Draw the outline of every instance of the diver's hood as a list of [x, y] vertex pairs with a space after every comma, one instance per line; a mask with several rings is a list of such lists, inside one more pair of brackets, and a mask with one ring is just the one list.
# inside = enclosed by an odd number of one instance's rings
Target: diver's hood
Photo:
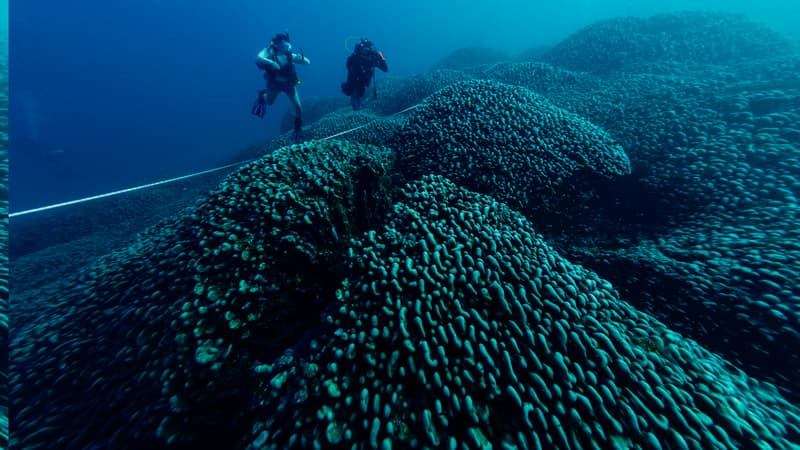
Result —
[[361, 39], [361, 41], [356, 45], [355, 49], [355, 53], [364, 55], [372, 53], [376, 51], [375, 45], [370, 41], [366, 39]]

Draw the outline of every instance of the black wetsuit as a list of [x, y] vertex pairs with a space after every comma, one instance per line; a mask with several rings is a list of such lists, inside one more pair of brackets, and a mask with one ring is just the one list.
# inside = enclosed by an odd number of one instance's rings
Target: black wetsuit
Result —
[[345, 95], [350, 96], [354, 96], [360, 99], [364, 96], [365, 90], [372, 80], [374, 68], [377, 68], [386, 73], [388, 69], [386, 61], [379, 52], [374, 51], [366, 54], [354, 53], [348, 57], [346, 65], [348, 72], [347, 81], [342, 84], [342, 90]]

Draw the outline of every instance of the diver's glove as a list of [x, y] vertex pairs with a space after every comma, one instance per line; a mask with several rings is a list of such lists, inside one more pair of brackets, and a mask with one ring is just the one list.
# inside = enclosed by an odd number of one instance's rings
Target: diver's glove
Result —
[[264, 116], [266, 108], [266, 102], [265, 97], [267, 94], [267, 90], [265, 89], [259, 92], [258, 96], [251, 109], [251, 114], [255, 115], [261, 118]]
[[292, 141], [294, 142], [298, 142], [302, 140], [302, 120], [299, 118], [295, 118], [294, 124], [294, 128], [292, 136]]

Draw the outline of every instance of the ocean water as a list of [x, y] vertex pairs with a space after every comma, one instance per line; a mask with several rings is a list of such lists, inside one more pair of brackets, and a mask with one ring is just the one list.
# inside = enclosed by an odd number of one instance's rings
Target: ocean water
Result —
[[768, 22], [783, 31], [797, 32], [798, 5], [790, 0], [735, 3], [709, 0], [700, 6], [691, 1], [643, 4], [619, 1], [524, 2], [508, 0], [464, 7], [462, 2], [346, 2], [342, 5], [319, 1], [301, 4], [245, 1], [233, 7], [171, 1], [122, 2], [114, 3], [85, 0], [71, 6], [47, 0], [10, 3], [12, 46], [12, 147], [12, 210], [18, 211], [79, 198], [206, 169], [234, 158], [242, 148], [275, 137], [280, 128], [275, 124], [289, 106], [283, 97], [262, 121], [248, 115], [249, 108], [263, 82], [252, 60], [275, 33], [288, 30], [295, 43], [312, 61], [312, 66], [300, 68], [301, 97], [336, 96], [345, 77], [346, 38], [368, 36], [387, 54], [392, 75], [403, 76], [423, 73], [442, 56], [465, 45], [480, 45], [514, 54], [536, 46], [551, 45], [592, 21], [619, 16], [698, 8], [748, 13], [755, 21]]
[[[800, 236], [798, 232], [800, 181], [800, 6], [789, 1], [644, 4], [629, 2], [460, 2], [240, 3], [235, 6], [167, 1], [62, 4], [35, 0], [10, 4], [8, 53], [3, 60], [3, 176], [9, 181], [0, 205], [12, 214], [4, 223], [1, 321], [9, 368], [0, 372], [4, 386], [0, 447], [47, 448], [795, 448], [800, 447]], [[253, 59], [275, 33], [286, 31], [311, 64], [297, 67], [304, 116], [302, 140], [291, 141], [292, 106], [282, 94], [261, 120], [248, 111], [264, 81]], [[346, 77], [345, 61], [358, 37], [370, 38], [387, 57], [389, 72], [379, 72], [361, 110], [354, 111], [339, 87]], [[39, 211], [33, 209], [89, 196], [102, 197]], [[154, 186], [109, 196], [105, 193], [150, 183]]]

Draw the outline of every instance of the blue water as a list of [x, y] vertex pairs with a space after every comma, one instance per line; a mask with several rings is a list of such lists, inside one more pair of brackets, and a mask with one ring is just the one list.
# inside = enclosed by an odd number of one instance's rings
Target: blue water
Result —
[[26, 0], [11, 3], [11, 211], [17, 211], [206, 169], [227, 161], [247, 146], [275, 137], [289, 102], [282, 96], [263, 121], [249, 114], [249, 108], [263, 81], [252, 59], [274, 34], [288, 29], [296, 46], [312, 60], [312, 66], [300, 68], [301, 97], [340, 95], [339, 84], [344, 80], [347, 36], [368, 36], [386, 53], [392, 77], [420, 73], [451, 50], [469, 45], [482, 45], [514, 53], [539, 44], [552, 44], [594, 20], [628, 14], [643, 15], [670, 10], [705, 7], [745, 13], [781, 31], [793, 32], [800, 9], [797, 1], [779, 0], [734, 3], [715, 0], [699, 5], [688, 0], [640, 7], [637, 2], [572, 0], [565, 2], [497, 1], [492, 3], [455, 1], [355, 2], [270, 2], [246, 0], [233, 3], [179, 0], [115, 1], [84, 0], [68, 3], [51, 0]]

